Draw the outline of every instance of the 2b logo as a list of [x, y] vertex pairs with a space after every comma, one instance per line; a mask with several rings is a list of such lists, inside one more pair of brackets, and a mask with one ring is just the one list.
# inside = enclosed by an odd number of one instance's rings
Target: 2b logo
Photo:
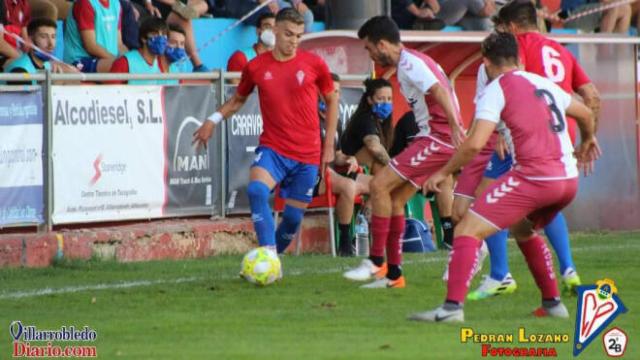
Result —
[[607, 331], [603, 336], [603, 343], [605, 351], [609, 357], [622, 357], [626, 349], [628, 341], [628, 337], [626, 333], [620, 329], [615, 327]]
[[[574, 348], [573, 352], [574, 356], [578, 356], [619, 314], [628, 311], [616, 293], [617, 289], [613, 280], [607, 279], [596, 282], [597, 285], [584, 286], [578, 287], [578, 299], [574, 340]], [[617, 348], [615, 344], [611, 344], [613, 352]], [[626, 344], [620, 348], [625, 348]]]

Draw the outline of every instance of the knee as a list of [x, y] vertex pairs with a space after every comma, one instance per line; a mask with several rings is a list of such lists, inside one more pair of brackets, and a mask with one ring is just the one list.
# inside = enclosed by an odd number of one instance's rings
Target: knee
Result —
[[346, 184], [342, 190], [341, 188], [340, 196], [351, 200], [352, 202], [355, 197], [357, 192], [356, 185], [355, 181], [351, 180], [349, 180]]
[[386, 191], [384, 182], [382, 181], [380, 177], [375, 177], [371, 180], [370, 185], [370, 192], [372, 196], [376, 196], [377, 195], [385, 192]]
[[267, 202], [268, 200], [270, 191], [267, 185], [262, 182], [258, 181], [251, 181], [248, 186], [247, 192], [250, 202]]
[[282, 213], [283, 222], [297, 227], [302, 221], [304, 213], [304, 209], [303, 209], [288, 205], [286, 205], [283, 214]]

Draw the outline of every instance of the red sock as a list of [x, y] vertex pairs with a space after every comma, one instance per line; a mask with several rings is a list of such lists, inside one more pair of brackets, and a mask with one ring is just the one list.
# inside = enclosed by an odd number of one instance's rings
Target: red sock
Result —
[[384, 257], [385, 248], [389, 234], [390, 228], [390, 218], [373, 215], [371, 223], [372, 233], [372, 242], [370, 254], [372, 256]]
[[524, 255], [530, 270], [542, 294], [543, 299], [551, 299], [560, 297], [556, 278], [553, 266], [553, 262], [552, 255], [545, 241], [541, 236], [536, 234], [525, 242], [518, 242], [520, 249]]
[[473, 276], [473, 271], [478, 259], [478, 251], [481, 247], [482, 241], [476, 238], [469, 236], [457, 236], [453, 242], [453, 248], [450, 254], [449, 262], [448, 266], [449, 272], [447, 287], [447, 300], [456, 302], [462, 304], [465, 298]]
[[405, 227], [405, 219], [404, 215], [398, 215], [390, 217], [390, 223], [388, 239], [386, 245], [388, 265], [402, 265], [402, 238], [404, 233]]

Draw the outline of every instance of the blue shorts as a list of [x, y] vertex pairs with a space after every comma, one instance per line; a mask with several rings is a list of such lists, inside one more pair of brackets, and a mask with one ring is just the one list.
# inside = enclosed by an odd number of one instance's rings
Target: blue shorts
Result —
[[259, 146], [256, 150], [256, 157], [252, 165], [265, 169], [280, 186], [280, 197], [295, 200], [307, 203], [311, 202], [313, 194], [314, 186], [316, 185], [318, 173], [318, 166], [304, 163], [284, 157], [271, 149], [267, 147]]
[[90, 57], [85, 57], [73, 62], [72, 65], [78, 68], [81, 72], [86, 73], [96, 73], [99, 59], [98, 58]]
[[511, 170], [513, 164], [513, 160], [511, 154], [506, 154], [504, 161], [500, 159], [497, 153], [494, 152], [486, 168], [484, 173], [484, 177], [493, 179], [497, 179], [497, 178]]

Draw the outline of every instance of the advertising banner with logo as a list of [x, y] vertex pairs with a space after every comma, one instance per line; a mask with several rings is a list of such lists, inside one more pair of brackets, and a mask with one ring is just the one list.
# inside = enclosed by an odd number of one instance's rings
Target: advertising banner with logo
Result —
[[61, 223], [150, 218], [162, 216], [162, 209], [167, 195], [164, 186], [166, 166], [165, 155], [165, 117], [163, 113], [161, 86], [54, 86], [52, 90], [53, 124], [53, 179], [54, 202], [52, 218], [54, 223]]
[[[249, 203], [246, 191], [249, 181], [249, 171], [254, 158], [254, 153], [259, 141], [259, 136], [262, 131], [262, 119], [257, 92], [253, 92], [243, 107], [227, 121], [227, 142], [228, 148], [227, 213], [234, 214], [250, 213]], [[361, 88], [342, 88], [339, 109], [339, 127], [344, 128], [349, 119], [356, 109], [363, 91]], [[227, 87], [226, 98], [230, 98], [235, 93], [235, 87]]]
[[43, 126], [43, 116], [42, 93], [38, 90], [27, 92], [0, 92], [0, 227], [14, 224], [43, 223], [43, 166], [42, 162]]
[[211, 86], [180, 86], [180, 87], [165, 87], [165, 110], [168, 135], [167, 160], [168, 164], [167, 183], [168, 196], [164, 214], [172, 216], [193, 215], [213, 215], [221, 213], [220, 193], [221, 189], [221, 169], [220, 142], [223, 134], [218, 128], [209, 142], [208, 147], [197, 149], [192, 145], [193, 134], [200, 126], [203, 120], [215, 110], [218, 97]]

